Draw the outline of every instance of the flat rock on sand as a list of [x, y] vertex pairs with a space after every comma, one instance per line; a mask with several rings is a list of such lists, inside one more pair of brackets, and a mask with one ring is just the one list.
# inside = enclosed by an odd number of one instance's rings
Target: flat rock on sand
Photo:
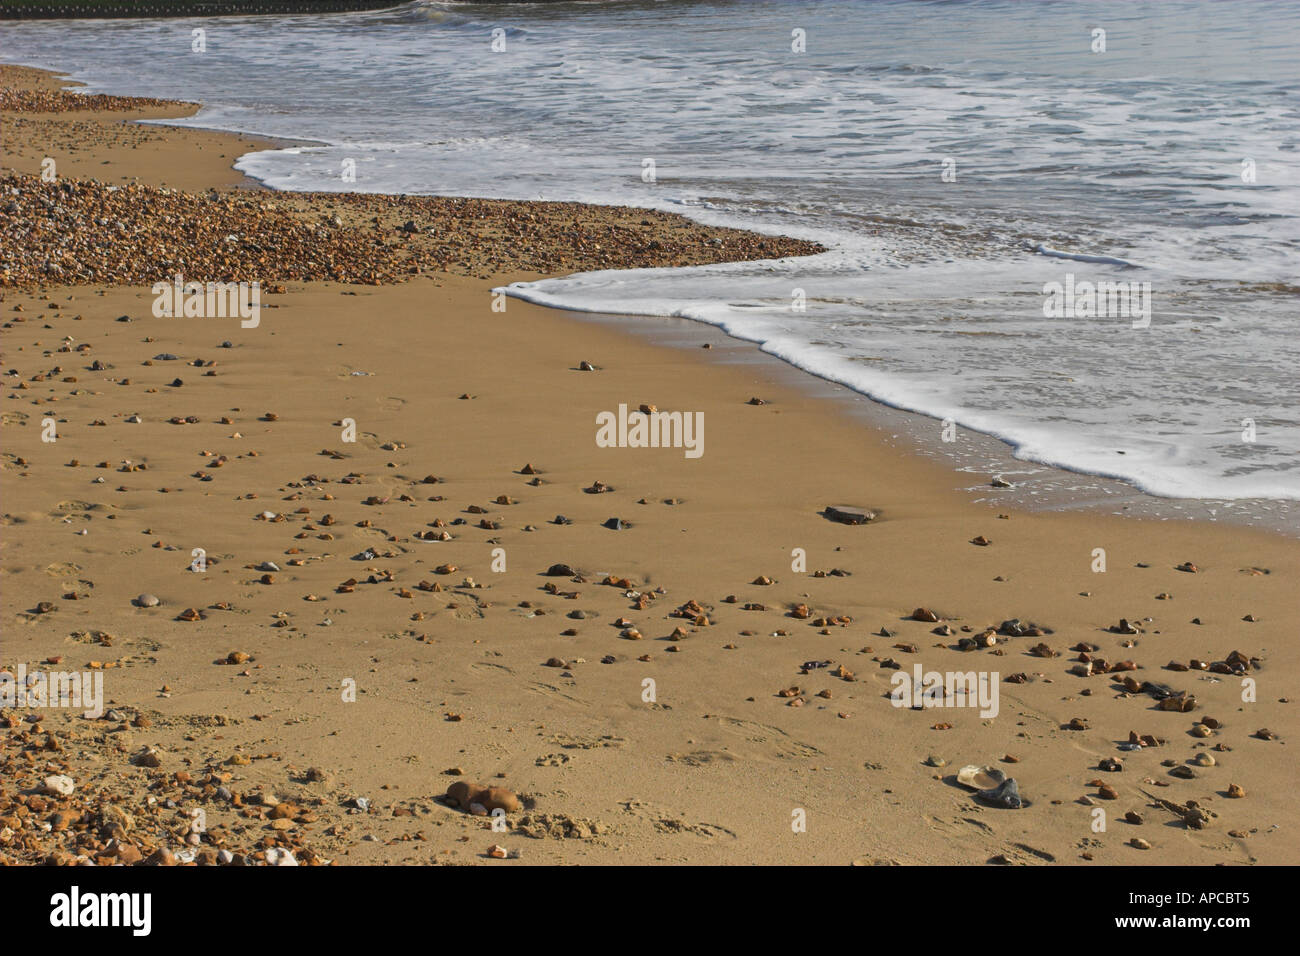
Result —
[[869, 523], [875, 520], [878, 516], [876, 511], [867, 508], [845, 505], [827, 505], [822, 514], [830, 520], [849, 525], [859, 525]]

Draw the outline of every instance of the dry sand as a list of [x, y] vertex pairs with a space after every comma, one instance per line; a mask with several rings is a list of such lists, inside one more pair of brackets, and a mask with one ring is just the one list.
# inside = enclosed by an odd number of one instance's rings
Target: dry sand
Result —
[[[1297, 544], [1278, 535], [1202, 524], [1024, 512], [975, 504], [949, 469], [907, 455], [762, 363], [734, 365], [512, 300], [495, 312], [491, 287], [533, 275], [501, 268], [489, 280], [432, 273], [383, 287], [293, 282], [267, 301], [255, 330], [233, 319], [153, 318], [149, 288], [86, 285], [6, 289], [0, 299], [4, 372], [0, 664], [32, 670], [102, 667], [113, 719], [87, 720], [63, 710], [5, 711], [0, 724], [0, 861], [149, 856], [161, 848], [184, 853], [189, 810], [207, 814], [200, 861], [225, 848], [251, 860], [280, 845], [305, 862], [488, 863], [494, 843], [528, 863], [1295, 864], [1295, 712]], [[6, 165], [29, 175], [54, 154], [62, 174], [194, 188], [236, 186], [229, 165], [248, 139], [122, 124], [131, 115], [4, 117]], [[915, 710], [891, 706], [889, 659], [906, 669], [998, 672], [1001, 710], [989, 720], [967, 707]], [[642, 403], [704, 415], [704, 450], [596, 447], [596, 414]], [[438, 800], [455, 780], [506, 786], [525, 799], [503, 832]], [[990, 763], [1015, 776], [1029, 805], [1017, 811], [983, 807], [952, 780], [959, 766]], [[1258, 702], [1245, 703], [1240, 675], [1163, 669], [1169, 661], [1223, 662], [1234, 649], [1251, 659]], [[954, 644], [1014, 617], [1051, 631], [964, 653]], [[1166, 711], [1114, 681], [1127, 676], [1193, 693], [1193, 712]], [[1080, 641], [1137, 671], [1074, 677]], [[818, 513], [841, 502], [876, 509], [877, 521], [848, 527]], [[72, 798], [24, 795], [57, 772], [75, 779]], [[1161, 800], [1217, 813], [1203, 830], [1186, 826]], [[1131, 731], [1164, 739], [1163, 746], [1120, 752]], [[705, 607], [707, 626], [671, 614], [692, 599]], [[909, 618], [916, 607], [932, 608], [955, 633]], [[542, 574], [555, 563], [570, 564], [582, 581]], [[43, 418], [57, 418], [57, 442], [41, 441]], [[206, 550], [207, 572], [189, 570], [193, 548]], [[1205, 716], [1219, 724], [1206, 738], [1191, 731]], [[806, 552], [806, 574], [792, 569], [793, 548]], [[342, 420], [355, 419], [357, 441], [344, 442]], [[1105, 548], [1107, 571], [1093, 572], [1095, 548]], [[141, 592], [158, 596], [157, 608], [132, 605]], [[1122, 617], [1141, 633], [1111, 633]]]

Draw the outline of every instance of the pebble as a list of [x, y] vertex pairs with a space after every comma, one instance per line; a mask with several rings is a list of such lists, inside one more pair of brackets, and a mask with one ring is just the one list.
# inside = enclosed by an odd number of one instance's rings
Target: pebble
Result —
[[51, 775], [44, 778], [42, 792], [52, 796], [71, 796], [75, 790], [75, 784], [72, 778], [66, 775]]
[[877, 513], [869, 509], [844, 505], [837, 506], [828, 505], [823, 508], [823, 515], [830, 520], [849, 525], [862, 525], [874, 521], [877, 517]]
[[474, 807], [482, 807], [487, 814], [498, 808], [513, 814], [522, 808], [522, 803], [516, 794], [504, 787], [488, 787], [481, 784], [464, 781], [456, 781], [448, 787], [445, 798], [454, 805], [470, 813]]

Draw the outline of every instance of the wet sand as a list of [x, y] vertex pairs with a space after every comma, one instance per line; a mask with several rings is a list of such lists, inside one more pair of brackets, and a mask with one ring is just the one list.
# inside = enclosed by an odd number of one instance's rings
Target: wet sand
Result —
[[[970, 477], [910, 454], [770, 365], [731, 363], [511, 300], [502, 312], [491, 288], [539, 273], [515, 268], [493, 253], [379, 285], [283, 280], [252, 329], [235, 319], [155, 318], [147, 285], [19, 285], [0, 292], [4, 372], [0, 663], [11, 669], [102, 669], [112, 719], [87, 720], [63, 710], [5, 710], [0, 721], [0, 857], [17, 862], [90, 858], [257, 862], [285, 847], [301, 862], [488, 863], [495, 844], [525, 863], [943, 863], [1190, 864], [1297, 863], [1289, 742], [1294, 733], [1296, 543], [1264, 531], [1093, 515], [1032, 513], [970, 498]], [[248, 140], [155, 127], [106, 173], [94, 170], [133, 113], [87, 118], [76, 112], [5, 118], [6, 166], [29, 176], [53, 153], [61, 174], [195, 190], [236, 186], [229, 164]], [[597, 447], [596, 415], [642, 404], [704, 416], [703, 449]], [[999, 710], [893, 707], [892, 675], [923, 669], [998, 674]], [[503, 831], [438, 799], [457, 780], [504, 786], [524, 799]], [[953, 777], [963, 764], [992, 764], [1015, 778], [1028, 805], [1016, 811], [982, 806]], [[1123, 677], [1195, 695], [1192, 711], [1163, 710], [1150, 692], [1124, 690]], [[954, 648], [1014, 618], [1041, 631], [965, 652]], [[857, 527], [826, 520], [825, 505], [870, 507], [877, 518]], [[74, 779], [72, 796], [23, 794], [57, 773]], [[65, 164], [66, 122], [96, 124]], [[1136, 669], [1075, 676], [1081, 655]], [[189, 810], [206, 812], [206, 836], [186, 842]], [[594, 243], [583, 223], [547, 248]], [[309, 200], [264, 194], [310, 217]], [[1164, 745], [1121, 751], [1131, 732]], [[1246, 704], [1237, 668], [1256, 683], [1256, 702]], [[56, 441], [42, 441], [43, 418], [56, 419]], [[191, 571], [193, 548], [207, 555], [206, 572]], [[1195, 660], [1224, 669], [1169, 670]], [[1124, 618], [1139, 632], [1110, 632]]]

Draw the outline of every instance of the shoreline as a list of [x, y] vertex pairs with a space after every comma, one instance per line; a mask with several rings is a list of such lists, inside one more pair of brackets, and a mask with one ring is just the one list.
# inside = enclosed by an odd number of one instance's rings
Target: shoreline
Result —
[[[936, 447], [931, 435], [941, 427], [937, 418], [884, 402], [764, 352], [757, 344], [733, 338], [751, 349], [755, 363], [769, 363], [774, 375], [791, 368], [813, 393], [834, 396], [843, 391], [839, 409], [880, 432], [901, 432], [909, 438], [899, 449], [951, 470], [955, 481], [972, 496], [988, 491], [988, 480], [995, 476], [1011, 476], [1015, 487], [990, 494], [989, 502], [1045, 511], [1080, 510], [1102, 514], [1127, 514], [1158, 521], [1196, 521], [1261, 530], [1300, 540], [1300, 503], [1284, 499], [1228, 499], [1171, 497], [1149, 493], [1127, 479], [1017, 458], [1010, 440], [959, 426], [960, 453], [948, 444]], [[240, 177], [240, 186], [279, 196], [382, 196], [387, 194], [346, 192], [314, 194], [278, 190], [234, 168], [239, 156], [261, 149], [277, 149], [328, 144], [317, 141], [284, 139], [211, 127], [170, 124], [168, 120], [191, 117], [203, 109], [201, 104], [179, 104], [191, 110], [182, 116], [155, 116], [135, 122], [161, 128], [236, 137], [250, 145], [231, 161], [231, 173]], [[580, 321], [608, 322], [656, 340], [658, 326], [679, 320], [662, 316], [608, 315], [575, 311], [558, 306], [541, 306], [556, 309]], [[52, 89], [81, 84], [62, 73], [35, 67], [18, 67], [42, 76], [41, 85]], [[533, 268], [528, 281], [587, 270], [566, 265], [559, 273]], [[578, 203], [568, 205], [651, 214], [650, 210], [629, 206], [590, 206]], [[485, 197], [427, 197], [436, 200], [474, 198], [486, 202], [530, 204], [531, 200], [496, 200]], [[966, 486], [958, 476], [969, 472], [974, 482]], [[690, 322], [692, 326], [707, 327], [707, 323]], [[697, 346], [706, 339], [696, 335]], [[716, 228], [697, 224], [705, 231]]]
[[[899, 454], [915, 457], [949, 473], [956, 488], [973, 503], [1045, 513], [1084, 512], [1127, 517], [1154, 522], [1194, 522], [1249, 529], [1289, 539], [1300, 538], [1300, 508], [1286, 499], [1243, 499], [1237, 500], [1172, 498], [1150, 494], [1124, 480], [1016, 458], [1010, 441], [959, 426], [956, 430], [962, 453], [938, 442], [942, 423], [931, 416], [886, 404], [842, 384], [818, 376], [761, 349], [757, 344], [731, 336], [714, 326], [690, 319], [651, 315], [614, 315], [543, 306], [563, 313], [576, 321], [608, 326], [649, 342], [663, 344], [690, 353], [708, 343], [711, 359], [718, 360], [723, 348], [735, 353], [728, 361], [758, 366], [770, 377], [789, 384], [834, 406], [833, 414], [846, 416], [883, 436], [890, 436]], [[1259, 515], [1232, 511], [1237, 503], [1272, 505], [1273, 514]], [[1014, 483], [1012, 488], [993, 488], [989, 481], [996, 475]]]
[[[36, 731], [15, 711], [0, 718], [0, 754], [19, 789], [32, 777], [18, 756], [51, 735], [64, 747], [52, 760], [77, 786], [39, 811], [70, 814], [61, 830], [24, 826], [0, 853], [19, 862], [161, 856], [154, 862], [261, 862], [286, 849], [303, 862], [497, 863], [485, 850], [499, 842], [523, 862], [1211, 864], [1295, 863], [1297, 851], [1273, 825], [1293, 818], [1285, 746], [1300, 727], [1287, 693], [1300, 669], [1290, 633], [1299, 565], [1293, 543], [1271, 533], [1199, 523], [1038, 512], [972, 501], [951, 473], [824, 402], [830, 387], [704, 325], [676, 331], [712, 337], [712, 350], [645, 340], [649, 324], [591, 320], [513, 300], [494, 311], [490, 287], [537, 274], [474, 260], [462, 275], [437, 271], [378, 286], [291, 280], [266, 303], [261, 325], [151, 318], [148, 286], [95, 284], [0, 290], [6, 380], [1, 612], [10, 631], [0, 664], [103, 670], [112, 714], [93, 722], [47, 708]], [[622, 403], [704, 414], [705, 454], [693, 461], [676, 449], [603, 449], [593, 443], [594, 414]], [[890, 706], [891, 676], [915, 665], [1001, 674], [999, 717], [956, 708], [937, 714]], [[452, 781], [497, 782], [523, 799], [503, 835], [439, 798]], [[966, 762], [1012, 771], [1030, 804], [1017, 812], [980, 807], [952, 776]], [[1084, 656], [1133, 663], [1140, 677], [1195, 693], [1194, 711], [1171, 711], [1122, 684], [1127, 667], [1073, 674]], [[161, 175], [206, 138], [182, 128], [132, 157], [136, 178]], [[1258, 703], [1243, 704], [1235, 683], [1189, 661], [1225, 663], [1234, 651], [1260, 661]], [[145, 790], [208, 811], [210, 836], [188, 843], [174, 835], [179, 813], [142, 805]], [[1205, 831], [1180, 826], [1149, 794], [1211, 806], [1219, 820]], [[130, 810], [134, 828], [86, 850], [65, 838], [103, 827], [110, 803]], [[862, 527], [835, 523], [820, 513], [830, 504], [872, 508], [880, 517]], [[1162, 738], [1163, 746], [1118, 752], [1130, 732]], [[348, 201], [266, 192], [288, 206]], [[986, 629], [1005, 633], [978, 651], [957, 648]], [[1096, 807], [1116, 814], [1109, 834], [1090, 829]], [[1038, 624], [1034, 638], [1006, 635], [1009, 619]], [[808, 832], [791, 834], [791, 808], [808, 811]], [[57, 419], [57, 444], [39, 439], [45, 415]], [[187, 564], [196, 546], [212, 560], [202, 575]], [[1119, 757], [1127, 772], [1098, 772], [1098, 762]], [[1193, 730], [1203, 715], [1217, 718], [1205, 738]]]

